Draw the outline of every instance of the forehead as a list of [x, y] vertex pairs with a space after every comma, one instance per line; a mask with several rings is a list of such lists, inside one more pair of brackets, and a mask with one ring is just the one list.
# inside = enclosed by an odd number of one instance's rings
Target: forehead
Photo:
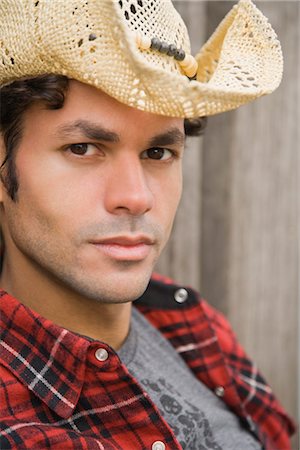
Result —
[[134, 136], [141, 135], [154, 135], [172, 128], [176, 128], [183, 132], [184, 126], [184, 121], [180, 118], [173, 118], [141, 111], [121, 103], [100, 90], [93, 87], [71, 79], [69, 84], [69, 88], [66, 93], [64, 105], [61, 109], [55, 110], [46, 109], [42, 104], [36, 104], [25, 114], [24, 129], [29, 131], [40, 130], [44, 128], [49, 132], [57, 130], [61, 130], [64, 125], [80, 121], [84, 121], [99, 125], [120, 135], [120, 137], [130, 135], [134, 140]]

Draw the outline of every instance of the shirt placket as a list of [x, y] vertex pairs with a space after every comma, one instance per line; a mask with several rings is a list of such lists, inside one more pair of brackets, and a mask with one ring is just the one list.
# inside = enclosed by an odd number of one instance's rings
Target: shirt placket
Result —
[[[183, 450], [171, 429], [149, 396], [137, 381], [128, 371], [112, 348], [105, 344], [98, 342], [93, 342], [88, 349], [86, 364], [86, 374], [80, 399], [73, 416], [77, 417], [75, 424], [78, 429], [85, 429], [89, 425], [92, 432], [97, 434], [102, 441], [105, 449], [105, 440], [102, 436], [107, 436], [107, 443], [111, 446], [115, 444], [116, 448], [142, 450]], [[82, 406], [82, 418], [79, 411]], [[85, 404], [81, 406], [81, 398]], [[90, 407], [87, 409], [87, 402]]]

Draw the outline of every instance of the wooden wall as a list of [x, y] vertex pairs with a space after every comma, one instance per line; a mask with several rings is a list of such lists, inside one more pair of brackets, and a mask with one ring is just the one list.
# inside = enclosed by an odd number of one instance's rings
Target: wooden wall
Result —
[[[300, 205], [299, 184], [300, 162], [299, 133], [300, 121], [299, 113], [300, 19], [300, 3], [296, 1], [258, 1], [257, 5], [269, 18], [282, 43], [285, 62], [284, 78], [280, 87], [274, 94], [260, 99], [235, 111], [210, 117], [205, 137], [188, 142], [184, 165], [185, 186], [184, 193], [170, 242], [159, 262], [157, 269], [181, 282], [199, 288], [202, 294], [228, 317], [241, 342], [270, 383], [282, 403], [293, 417], [297, 419], [298, 375], [297, 370], [298, 352], [299, 275], [300, 235], [299, 221]], [[191, 33], [193, 53], [197, 51], [234, 3], [226, 1], [191, 1], [184, 0], [174, 2], [184, 19]], [[294, 449], [299, 448], [294, 439]]]

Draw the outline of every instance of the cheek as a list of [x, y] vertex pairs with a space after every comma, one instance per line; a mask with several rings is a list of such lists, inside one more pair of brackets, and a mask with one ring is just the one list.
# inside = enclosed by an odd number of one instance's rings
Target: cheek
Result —
[[182, 178], [181, 165], [177, 169], [166, 175], [160, 183], [156, 186], [154, 195], [156, 207], [159, 209], [161, 218], [168, 230], [170, 229], [173, 223], [174, 218], [179, 204], [182, 192]]
[[88, 208], [89, 193], [91, 190], [91, 182], [84, 179], [77, 174], [65, 169], [61, 163], [55, 158], [50, 159], [36, 158], [32, 160], [26, 155], [18, 159], [19, 190], [19, 200], [25, 207], [29, 205], [33, 215], [40, 215], [50, 222], [57, 220], [71, 220], [68, 225], [70, 227], [75, 219], [80, 219], [84, 213], [84, 207]]

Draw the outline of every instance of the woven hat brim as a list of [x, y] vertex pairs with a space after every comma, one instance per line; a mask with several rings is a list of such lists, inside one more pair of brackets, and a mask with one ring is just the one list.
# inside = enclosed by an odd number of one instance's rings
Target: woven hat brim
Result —
[[139, 90], [142, 95], [138, 99], [138, 92], [134, 91], [135, 96], [127, 103], [131, 106], [165, 115], [191, 118], [212, 115], [237, 108], [262, 96], [273, 92], [280, 84], [283, 72], [283, 57], [280, 43], [275, 32], [262, 12], [249, 0], [242, 0], [233, 7], [217, 28], [209, 40], [205, 43], [196, 56], [198, 66], [197, 79], [191, 81], [179, 74], [167, 72], [160, 67], [154, 67], [141, 57], [141, 53], [137, 51], [134, 43], [127, 37], [128, 49], [139, 80]]
[[[73, 0], [66, 2], [50, 2], [46, 0], [40, 0], [38, 14], [32, 1], [27, 9], [22, 8], [22, 2], [16, 2], [15, 15], [11, 15], [12, 0], [1, 0], [0, 13], [2, 17], [1, 36], [4, 35], [0, 61], [0, 84], [7, 84], [19, 78], [27, 78], [49, 73], [61, 74], [97, 87], [121, 102], [133, 107], [153, 113], [174, 117], [192, 118], [211, 115], [234, 109], [276, 89], [282, 80], [283, 60], [280, 44], [275, 33], [265, 17], [250, 0], [242, 0], [234, 6], [210, 38], [197, 54], [198, 69], [196, 80], [190, 80], [181, 73], [179, 68], [170, 71], [163, 60], [169, 56], [156, 54], [156, 64], [142, 50], [138, 49], [132, 33], [128, 27], [117, 2], [112, 0], [101, 0], [101, 14], [94, 9], [94, 30], [99, 37], [97, 43], [89, 42], [88, 37], [89, 29], [82, 36], [82, 46], [74, 37], [79, 30], [71, 23], [50, 28], [49, 17], [56, 15], [58, 22], [60, 17], [72, 13], [75, 4]], [[19, 35], [23, 30], [22, 40], [16, 44], [16, 39], [13, 20], [20, 26]], [[110, 24], [103, 34], [103, 27], [106, 22]], [[35, 27], [25, 27], [31, 21]], [[7, 10], [11, 12], [7, 18]]]

